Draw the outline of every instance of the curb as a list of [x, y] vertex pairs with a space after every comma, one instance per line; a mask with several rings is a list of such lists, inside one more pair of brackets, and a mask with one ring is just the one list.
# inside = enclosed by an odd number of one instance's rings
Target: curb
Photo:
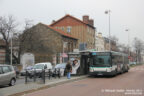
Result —
[[40, 87], [36, 89], [33, 89], [22, 92], [9, 95], [7, 96], [24, 96], [26, 94], [31, 93], [36, 91], [41, 90], [48, 88], [49, 88], [60, 85], [67, 83], [68, 83], [80, 80], [87, 78], [89, 76], [83, 76], [78, 78], [77, 78], [63, 81], [51, 84], [43, 86], [44, 87]]
[[144, 64], [137, 64], [135, 65], [131, 65], [130, 68], [132, 68], [138, 66], [144, 65]]

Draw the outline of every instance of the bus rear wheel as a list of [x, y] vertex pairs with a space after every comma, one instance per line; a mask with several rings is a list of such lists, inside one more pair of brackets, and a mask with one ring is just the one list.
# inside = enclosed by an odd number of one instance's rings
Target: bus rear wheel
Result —
[[117, 70], [115, 70], [113, 74], [114, 75], [110, 75], [113, 77], [117, 75]]
[[128, 68], [127, 68], [125, 72], [128, 72]]

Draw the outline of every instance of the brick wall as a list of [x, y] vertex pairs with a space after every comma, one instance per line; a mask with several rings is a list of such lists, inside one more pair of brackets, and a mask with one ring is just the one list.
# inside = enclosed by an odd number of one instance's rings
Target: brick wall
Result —
[[[83, 23], [81, 22], [83, 21], [80, 21], [71, 17], [72, 16], [66, 16], [66, 17], [56, 23], [50, 26], [56, 27], [55, 28], [63, 30], [64, 32], [69, 34], [79, 39], [78, 41], [78, 45], [79, 45], [81, 43], [87, 43], [87, 48], [91, 48], [90, 49], [94, 48], [95, 33], [95, 29]], [[68, 32], [67, 29], [69, 27], [71, 28], [71, 32]], [[76, 47], [78, 48], [79, 46]]]
[[0, 49], [0, 64], [4, 64], [5, 62], [5, 50], [4, 49]]
[[[36, 63], [41, 62], [52, 62], [53, 58], [52, 59], [53, 55], [55, 55], [63, 52], [63, 41], [66, 42], [76, 42], [76, 41], [70, 38], [66, 37], [65, 37], [59, 33], [57, 32], [45, 25], [40, 23], [41, 24], [38, 24], [34, 26], [28, 30], [24, 33], [26, 34], [26, 32], [27, 32], [31, 33], [32, 37], [30, 40], [28, 36], [27, 39], [23, 44], [23, 53], [26, 52], [30, 52], [34, 54], [35, 56], [35, 61]], [[69, 49], [72, 50], [74, 49]]]

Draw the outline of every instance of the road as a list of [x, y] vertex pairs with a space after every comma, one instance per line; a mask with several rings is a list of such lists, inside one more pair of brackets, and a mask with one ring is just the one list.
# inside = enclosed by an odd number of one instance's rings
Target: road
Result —
[[46, 89], [45, 89], [35, 92], [24, 95], [27, 96], [144, 96], [144, 65], [140, 66], [137, 66], [130, 69], [128, 73], [126, 73], [119, 75], [115, 77], [93, 77], [89, 78], [74, 82], [69, 83], [54, 87]]

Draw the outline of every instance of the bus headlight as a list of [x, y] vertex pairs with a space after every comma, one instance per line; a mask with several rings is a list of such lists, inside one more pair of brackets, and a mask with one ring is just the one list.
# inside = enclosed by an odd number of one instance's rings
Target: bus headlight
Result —
[[90, 72], [94, 72], [95, 71], [91, 68], [90, 67]]
[[111, 72], [112, 70], [112, 68], [107, 68], [107, 72]]

